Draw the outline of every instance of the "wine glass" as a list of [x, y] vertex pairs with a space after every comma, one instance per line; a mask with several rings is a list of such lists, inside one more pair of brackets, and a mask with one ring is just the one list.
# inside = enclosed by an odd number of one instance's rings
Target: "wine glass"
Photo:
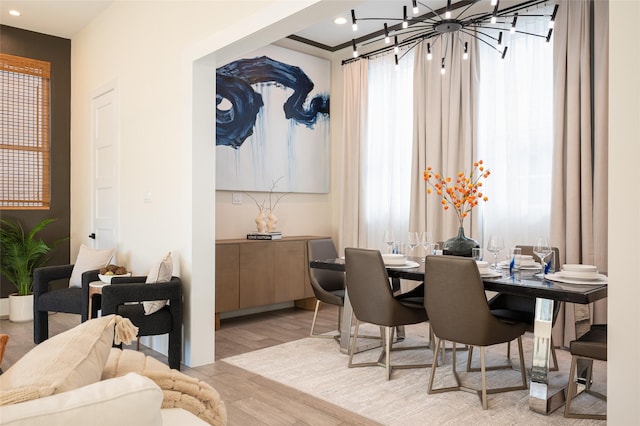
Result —
[[535, 242], [533, 249], [534, 254], [540, 258], [541, 264], [541, 271], [544, 276], [546, 263], [545, 258], [551, 254], [552, 250], [550, 246], [546, 237], [538, 237]]
[[[432, 238], [432, 232], [430, 231], [423, 231], [421, 234], [420, 243], [426, 253], [429, 253], [429, 249], [431, 248]], [[424, 257], [420, 260], [425, 263], [425, 258]]]
[[494, 269], [496, 270], [498, 269], [497, 258], [498, 254], [504, 249], [504, 242], [502, 237], [498, 235], [492, 235], [489, 239], [487, 246], [487, 250], [492, 253], [493, 253], [494, 257]]
[[409, 253], [413, 253], [414, 249], [418, 246], [419, 242], [418, 233], [414, 231], [410, 231], [409, 233], [408, 231], [407, 241], [407, 245], [409, 248]]
[[392, 253], [392, 248], [395, 241], [394, 232], [390, 230], [386, 230], [384, 234], [384, 241], [388, 247], [388, 253]]

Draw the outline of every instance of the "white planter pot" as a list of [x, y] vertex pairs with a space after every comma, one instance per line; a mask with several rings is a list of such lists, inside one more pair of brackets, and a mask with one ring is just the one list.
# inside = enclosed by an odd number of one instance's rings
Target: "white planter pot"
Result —
[[33, 320], [33, 294], [21, 296], [16, 293], [9, 295], [9, 320], [13, 322], [27, 322]]

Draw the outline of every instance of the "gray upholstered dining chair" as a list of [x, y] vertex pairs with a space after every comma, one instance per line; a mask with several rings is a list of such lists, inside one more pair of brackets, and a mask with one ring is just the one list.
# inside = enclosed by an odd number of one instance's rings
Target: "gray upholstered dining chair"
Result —
[[591, 389], [592, 383], [592, 378], [593, 360], [607, 361], [607, 324], [593, 324], [589, 331], [579, 338], [570, 342], [570, 350], [572, 357], [564, 416], [568, 418], [578, 418], [604, 420], [607, 418], [606, 414], [601, 414], [579, 413], [571, 411], [571, 405], [576, 394], [576, 386], [572, 383], [576, 373], [577, 361], [581, 359], [588, 361], [588, 369], [584, 384], [586, 393], [606, 401], [606, 396]]
[[[386, 370], [386, 379], [390, 380], [393, 369], [410, 368], [428, 368], [432, 364], [391, 364], [391, 352], [395, 350], [426, 349], [429, 345], [392, 347], [395, 327], [426, 322], [428, 318], [423, 306], [423, 298], [411, 298], [399, 300], [394, 297], [385, 265], [380, 252], [376, 250], [372, 250], [353, 248], [346, 248], [345, 253], [346, 285], [356, 321], [354, 335], [351, 345], [348, 367], [383, 366]], [[357, 363], [353, 362], [361, 321], [376, 325], [384, 329], [384, 346], [376, 362], [365, 362]]]
[[[428, 388], [428, 394], [467, 389], [461, 386], [456, 370], [456, 343], [480, 347], [481, 359], [482, 389], [478, 392], [481, 398], [483, 409], [488, 409], [487, 393], [493, 393], [527, 389], [527, 384], [521, 337], [527, 328], [525, 323], [508, 323], [497, 318], [491, 314], [485, 295], [483, 283], [474, 259], [451, 256], [427, 256], [425, 263], [425, 286], [424, 304], [435, 338], [435, 351], [438, 352], [445, 340], [453, 343], [453, 372], [458, 386], [434, 389], [433, 384], [438, 365], [438, 357], [434, 357]], [[518, 339], [522, 385], [517, 386], [487, 389], [486, 382], [485, 347], [508, 342]]]
[[[338, 323], [337, 328], [340, 332], [340, 323], [344, 304], [345, 290], [345, 276], [344, 272], [318, 269], [308, 267], [310, 282], [312, 289], [317, 300], [310, 332], [310, 337], [331, 338], [339, 338], [339, 335], [319, 334], [314, 333], [318, 313], [321, 303], [331, 304], [339, 307], [338, 314]], [[332, 239], [328, 238], [324, 239], [315, 239], [307, 241], [308, 260], [319, 260], [334, 259], [338, 258], [338, 253]]]
[[[493, 315], [503, 320], [523, 322], [527, 324], [527, 331], [533, 332], [535, 320], [535, 298], [500, 293], [489, 299], [489, 306]], [[553, 340], [551, 337], [550, 351], [553, 362], [553, 366], [548, 369], [551, 371], [558, 371], [558, 365], [557, 356]], [[561, 302], [554, 302], [552, 321], [552, 327], [555, 323], [561, 306]], [[516, 245], [522, 249], [522, 255], [534, 255], [533, 246]], [[556, 247], [552, 247], [555, 256], [556, 268], [557, 270], [560, 259], [559, 249]], [[507, 349], [507, 358], [510, 358], [510, 351], [511, 347], [509, 342]]]

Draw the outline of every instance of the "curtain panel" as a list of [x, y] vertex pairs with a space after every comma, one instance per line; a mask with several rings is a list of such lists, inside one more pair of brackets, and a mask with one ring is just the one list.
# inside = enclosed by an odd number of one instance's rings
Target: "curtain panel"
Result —
[[342, 163], [340, 167], [341, 173], [340, 216], [338, 249], [341, 253], [345, 247], [367, 247], [367, 242], [361, 240], [365, 239], [366, 233], [361, 207], [361, 145], [366, 137], [368, 82], [368, 60], [359, 60], [343, 65], [343, 90], [344, 96], [343, 119], [343, 133], [341, 155]]
[[[600, 271], [607, 272], [607, 195], [608, 107], [607, 103], [608, 83], [608, 2], [581, 0], [563, 3], [556, 18], [554, 49], [554, 152], [552, 182], [551, 242], [559, 247], [563, 263], [581, 263], [597, 265]], [[556, 343], [565, 346], [588, 329], [592, 321], [606, 324], [606, 299], [591, 306], [567, 304], [562, 308], [555, 326], [553, 338]]]
[[[441, 42], [432, 46], [433, 57], [432, 61], [427, 61], [427, 44], [423, 43], [416, 48], [414, 63], [414, 122], [412, 168], [412, 176], [410, 214], [410, 229], [421, 231], [432, 230], [434, 241], [443, 241], [456, 235], [459, 226], [456, 214], [452, 211], [444, 212], [436, 195], [426, 196], [426, 183], [422, 179], [422, 172], [429, 166], [446, 176], [455, 176], [460, 171], [468, 173], [471, 169], [477, 150], [476, 142], [477, 126], [476, 96], [479, 77], [478, 39], [463, 34], [461, 42], [456, 39], [450, 44], [446, 60], [447, 66], [445, 75], [440, 74], [441, 58], [445, 56], [446, 46]], [[466, 236], [478, 235], [476, 215], [474, 210], [472, 216], [465, 221]], [[469, 43], [471, 53], [468, 60], [462, 60], [462, 45], [465, 41]]]

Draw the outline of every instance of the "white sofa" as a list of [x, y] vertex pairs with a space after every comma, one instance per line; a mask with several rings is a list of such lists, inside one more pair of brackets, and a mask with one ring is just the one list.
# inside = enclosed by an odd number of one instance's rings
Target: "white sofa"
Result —
[[123, 376], [98, 382], [73, 390], [33, 400], [1, 407], [0, 424], [8, 426], [58, 425], [62, 426], [73, 425], [101, 425], [110, 426], [126, 424], [135, 425], [174, 425], [178, 426], [189, 425], [210, 425], [192, 413], [182, 408], [171, 408], [161, 409], [163, 393], [159, 386], [151, 379], [135, 373], [129, 373]]
[[86, 424], [111, 426], [124, 425], [226, 425], [226, 409], [216, 390], [206, 383], [177, 371], [154, 359], [136, 351], [112, 348], [112, 343], [131, 341], [137, 331], [130, 321], [114, 315], [110, 315], [85, 322], [74, 328], [51, 338], [32, 349], [0, 376], [0, 426], [41, 425], [82, 425]]

